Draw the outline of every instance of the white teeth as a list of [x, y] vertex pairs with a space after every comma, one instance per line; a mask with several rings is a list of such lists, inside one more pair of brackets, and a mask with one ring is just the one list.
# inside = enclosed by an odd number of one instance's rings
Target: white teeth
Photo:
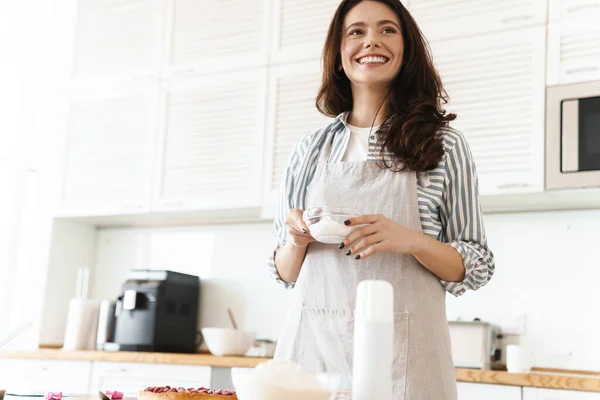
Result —
[[369, 57], [364, 57], [358, 60], [358, 62], [362, 64], [367, 63], [382, 63], [382, 64], [388, 61], [386, 58], [377, 56], [373, 57], [374, 56], [367, 56]]

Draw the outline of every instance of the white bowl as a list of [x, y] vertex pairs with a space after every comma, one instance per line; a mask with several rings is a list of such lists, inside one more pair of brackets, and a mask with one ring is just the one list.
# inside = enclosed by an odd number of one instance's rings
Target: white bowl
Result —
[[256, 334], [228, 328], [222, 328], [208, 327], [201, 330], [206, 344], [211, 354], [219, 356], [240, 356], [245, 355], [255, 341]]
[[304, 211], [303, 218], [309, 229], [311, 235], [319, 242], [329, 244], [338, 244], [346, 238], [352, 232], [359, 226], [346, 226], [343, 222], [349, 218], [357, 217], [361, 215], [361, 211], [351, 208], [345, 208], [324, 206], [322, 207], [315, 207]]
[[273, 360], [259, 364], [255, 369], [231, 368], [232, 380], [239, 400], [334, 400], [338, 388], [332, 387], [332, 381], [324, 382], [315, 375], [303, 370], [298, 366], [288, 361], [278, 360]]

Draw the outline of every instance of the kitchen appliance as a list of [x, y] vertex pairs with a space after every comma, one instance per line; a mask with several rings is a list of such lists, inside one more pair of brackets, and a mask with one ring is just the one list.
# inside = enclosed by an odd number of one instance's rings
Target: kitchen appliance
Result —
[[487, 370], [493, 369], [500, 362], [502, 353], [500, 341], [502, 337], [500, 328], [490, 323], [475, 320], [477, 321], [448, 321], [449, 326], [452, 352], [455, 367], [459, 368], [463, 368]]
[[197, 319], [200, 288], [199, 277], [165, 270], [131, 270], [122, 288], [122, 292], [117, 300], [115, 313], [116, 317], [114, 343], [104, 343], [104, 350], [140, 351], [148, 351], [182, 353], [195, 353], [197, 346]]
[[96, 350], [103, 350], [105, 344], [114, 342], [114, 338], [116, 318], [116, 302], [111, 300], [103, 300], [100, 305], [97, 336], [96, 341]]
[[546, 145], [545, 185], [547, 189], [589, 188], [600, 187], [600, 81], [553, 86], [548, 87], [546, 95]]

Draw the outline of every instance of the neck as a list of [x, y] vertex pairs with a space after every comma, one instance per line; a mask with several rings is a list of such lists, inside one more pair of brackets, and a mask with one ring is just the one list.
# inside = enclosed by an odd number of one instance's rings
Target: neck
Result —
[[347, 122], [351, 125], [359, 127], [364, 127], [379, 126], [385, 121], [387, 114], [387, 102], [385, 102], [386, 94], [386, 90], [373, 90], [372, 88], [362, 87], [352, 87], [352, 95], [353, 107], [348, 118]]

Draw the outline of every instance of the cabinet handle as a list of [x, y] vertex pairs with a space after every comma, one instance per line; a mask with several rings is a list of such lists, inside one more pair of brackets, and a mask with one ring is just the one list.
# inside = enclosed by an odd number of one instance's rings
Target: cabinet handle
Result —
[[585, 5], [581, 5], [570, 8], [567, 9], [567, 13], [577, 13], [583, 11], [583, 10], [592, 9], [598, 8], [600, 6], [597, 4], [583, 4]]
[[114, 373], [126, 373], [128, 372], [127, 369], [123, 368], [116, 368], [118, 369], [113, 369], [107, 370], [107, 373], [111, 374]]
[[501, 20], [501, 23], [506, 24], [504, 23], [524, 22], [531, 20], [534, 17], [531, 15], [515, 15], [517, 16], [513, 16], [507, 17]]
[[575, 68], [565, 71], [566, 74], [570, 75], [588, 72], [596, 72], [598, 71], [598, 67], [596, 66], [584, 66], [586, 67]]
[[167, 202], [163, 203], [164, 207], [172, 208], [181, 207], [184, 203], [181, 201], [175, 201], [171, 202]]
[[500, 189], [508, 189], [521, 188], [525, 188], [531, 186], [530, 184], [526, 183], [509, 183], [505, 184], [501, 184], [497, 186]]

